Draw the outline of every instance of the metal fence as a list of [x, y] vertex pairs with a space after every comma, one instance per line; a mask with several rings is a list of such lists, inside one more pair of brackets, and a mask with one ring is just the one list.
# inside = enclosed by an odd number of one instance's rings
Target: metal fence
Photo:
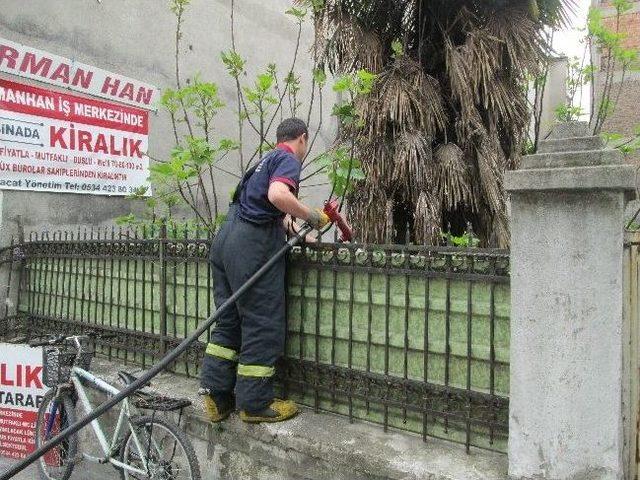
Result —
[[[508, 416], [509, 288], [509, 253], [500, 250], [324, 244], [295, 249], [289, 257], [286, 356], [278, 370], [282, 393], [314, 408], [379, 423], [383, 426], [417, 432], [425, 439], [432, 436], [503, 452], [506, 447]], [[177, 344], [213, 311], [212, 280], [207, 260], [210, 240], [196, 234], [163, 227], [159, 232], [111, 230], [56, 233], [52, 237], [34, 234], [6, 252], [13, 277], [7, 284], [20, 283], [13, 295], [7, 289], [8, 306], [4, 319], [23, 326], [31, 334], [46, 332], [76, 332], [90, 327], [117, 333], [99, 347], [106, 356], [148, 366]], [[182, 374], [196, 377], [207, 338], [202, 338], [171, 369]]]

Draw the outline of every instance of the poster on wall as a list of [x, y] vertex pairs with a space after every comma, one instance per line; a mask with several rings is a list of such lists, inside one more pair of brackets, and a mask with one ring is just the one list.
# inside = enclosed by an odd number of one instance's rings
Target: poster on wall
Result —
[[152, 85], [118, 74], [24, 45], [0, 38], [0, 72], [6, 73], [76, 91], [89, 95], [100, 97], [113, 101], [124, 103], [145, 109], [155, 110], [160, 93], [159, 89]]
[[42, 348], [32, 348], [27, 345], [20, 345], [0, 343], [0, 399], [0, 457], [16, 459], [23, 458], [35, 450], [34, 436], [38, 410], [47, 389], [42, 382]]
[[137, 108], [99, 100], [90, 99], [0, 79], [0, 189], [80, 193], [102, 195], [128, 195], [143, 188], [149, 196], [151, 192], [148, 180], [148, 112]]

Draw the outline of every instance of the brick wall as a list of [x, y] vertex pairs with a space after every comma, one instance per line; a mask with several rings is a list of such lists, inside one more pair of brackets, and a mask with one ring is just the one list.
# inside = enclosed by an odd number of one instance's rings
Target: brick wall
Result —
[[[632, 134], [637, 126], [640, 125], [640, 84], [640, 72], [631, 72], [626, 74], [626, 78], [618, 99], [618, 103], [615, 112], [609, 116], [602, 131]], [[620, 18], [619, 31], [626, 36], [623, 42], [624, 48], [631, 48], [640, 49], [640, 0], [634, 0], [632, 9]], [[614, 31], [616, 27], [615, 13], [611, 1], [600, 1], [593, 2], [596, 7], [603, 8], [606, 26]], [[601, 72], [606, 61], [606, 52], [596, 52], [596, 65], [600, 65], [599, 71]], [[601, 91], [603, 79], [598, 75], [595, 88], [597, 97]], [[618, 86], [614, 85], [614, 90], [613, 100], [617, 96]], [[615, 79], [620, 81], [620, 73]], [[598, 101], [596, 98], [596, 106]]]

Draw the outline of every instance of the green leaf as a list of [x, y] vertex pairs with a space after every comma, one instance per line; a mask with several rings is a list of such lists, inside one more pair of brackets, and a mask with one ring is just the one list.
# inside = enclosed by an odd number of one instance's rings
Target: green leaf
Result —
[[339, 77], [336, 81], [333, 86], [333, 90], [336, 92], [345, 92], [351, 90], [353, 83], [351, 76], [344, 75]]
[[305, 9], [301, 9], [294, 7], [291, 8], [285, 11], [286, 14], [294, 17], [299, 21], [303, 21], [306, 16], [307, 12]]
[[165, 176], [171, 175], [172, 171], [172, 166], [168, 163], [156, 163], [151, 165], [150, 164], [149, 171], [158, 175]]
[[322, 69], [317, 68], [313, 70], [313, 77], [315, 81], [318, 85], [322, 86], [326, 83], [327, 77], [326, 72]]
[[366, 178], [364, 172], [359, 168], [354, 168], [351, 173], [351, 179], [354, 180], [363, 180]]
[[392, 41], [391, 46], [393, 52], [392, 56], [394, 57], [392, 58], [398, 58], [404, 55], [404, 47], [401, 41], [397, 39]]
[[257, 76], [256, 86], [260, 92], [264, 92], [268, 91], [273, 85], [274, 81], [274, 76], [268, 73], [264, 73]]
[[175, 14], [182, 13], [186, 7], [190, 4], [190, 0], [171, 0], [170, 5], [170, 10]]
[[622, 139], [623, 135], [619, 133], [609, 133], [603, 132], [601, 135], [606, 142], [614, 142]]
[[176, 91], [172, 89], [168, 88], [163, 91], [160, 101], [161, 106], [162, 106], [168, 111], [173, 114], [177, 111], [180, 105], [178, 96]]
[[219, 141], [219, 144], [217, 148], [218, 151], [227, 151], [236, 150], [240, 148], [240, 144], [237, 142], [233, 140], [225, 138], [224, 138]]
[[377, 76], [371, 72], [366, 70], [362, 69], [357, 72], [358, 81], [359, 79], [358, 85], [358, 89], [357, 93], [362, 94], [367, 94], [371, 93], [373, 86]]
[[134, 214], [133, 213], [129, 213], [129, 214], [121, 216], [115, 218], [115, 222], [116, 224], [121, 226], [126, 225], [130, 225], [136, 222], [136, 218]]
[[237, 78], [240, 74], [244, 73], [244, 69], [246, 62], [237, 52], [231, 50], [227, 52], [221, 52], [221, 58], [223, 63], [226, 68], [228, 73], [233, 77]]

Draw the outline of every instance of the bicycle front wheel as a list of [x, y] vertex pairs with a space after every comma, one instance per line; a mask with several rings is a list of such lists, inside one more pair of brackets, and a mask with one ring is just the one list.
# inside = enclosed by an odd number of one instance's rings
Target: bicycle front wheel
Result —
[[145, 416], [131, 421], [131, 426], [135, 431], [141, 448], [136, 444], [130, 428], [125, 436], [120, 451], [120, 461], [137, 469], [144, 470], [143, 458], [147, 458], [148, 474], [143, 476], [125, 469], [120, 470], [124, 480], [138, 480], [142, 479], [161, 480], [201, 480], [198, 461], [192, 445], [183, 432], [174, 424], [163, 419], [150, 416]]
[[[71, 392], [62, 390], [56, 397], [56, 389], [51, 389], [45, 394], [37, 416], [35, 439], [36, 448], [38, 448], [60, 432], [76, 422], [75, 408]], [[77, 434], [72, 434], [38, 460], [38, 466], [40, 477], [44, 480], [67, 480], [73, 471], [75, 458], [77, 451]]]

